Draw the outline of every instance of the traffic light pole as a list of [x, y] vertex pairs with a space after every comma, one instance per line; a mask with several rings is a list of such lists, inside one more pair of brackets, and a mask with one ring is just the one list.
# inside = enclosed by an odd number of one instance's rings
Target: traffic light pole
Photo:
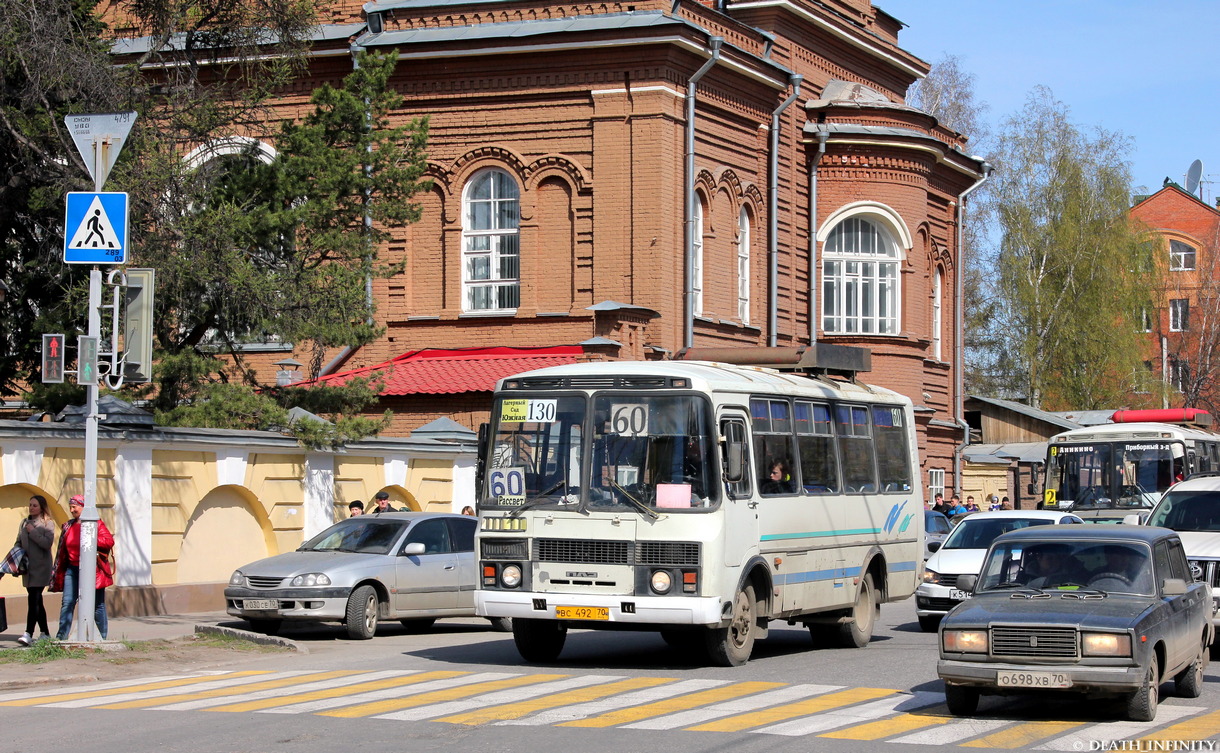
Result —
[[[87, 386], [87, 412], [86, 419], [84, 485], [85, 505], [80, 518], [80, 550], [77, 613], [78, 641], [91, 642], [101, 639], [95, 620], [96, 594], [97, 539], [99, 515], [97, 504], [98, 433], [100, 417], [98, 411], [99, 379]], [[97, 338], [101, 333], [101, 314], [102, 282], [101, 271], [95, 266], [90, 272], [88, 319], [88, 335]]]

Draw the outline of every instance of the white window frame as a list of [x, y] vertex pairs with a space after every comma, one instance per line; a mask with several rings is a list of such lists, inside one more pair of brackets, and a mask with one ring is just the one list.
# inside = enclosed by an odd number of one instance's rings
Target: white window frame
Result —
[[701, 195], [697, 194], [693, 209], [693, 223], [692, 256], [691, 260], [692, 268], [691, 274], [692, 282], [692, 310], [693, 316], [703, 316], [704, 250], [704, 208]]
[[932, 352], [934, 359], [938, 361], [942, 361], [943, 301], [943, 272], [938, 268], [935, 273], [933, 281], [932, 322]]
[[945, 490], [945, 469], [931, 468], [927, 470], [928, 478], [928, 495], [927, 500], [931, 501], [935, 499], [935, 494], [940, 493], [943, 497]]
[[737, 254], [738, 287], [737, 298], [738, 317], [742, 324], [747, 326], [750, 322], [751, 282], [750, 268], [751, 252], [750, 246], [751, 238], [750, 218], [747, 209], [743, 205], [739, 214]]
[[1147, 308], [1143, 308], [1138, 312], [1139, 320], [1139, 328], [1137, 331], [1148, 333], [1152, 332], [1152, 319], [1149, 311]]
[[1171, 239], [1169, 242], [1170, 258], [1170, 271], [1193, 271], [1196, 269], [1197, 257], [1197, 249], [1192, 245], [1182, 241]]
[[1169, 384], [1174, 388], [1180, 392], [1185, 393], [1190, 377], [1190, 369], [1188, 361], [1184, 359], [1174, 357], [1169, 359]]
[[[520, 304], [520, 186], [511, 174], [501, 168], [488, 168], [477, 172], [467, 181], [462, 198], [462, 300], [464, 313], [493, 314], [512, 314]], [[483, 181], [490, 181], [490, 197], [483, 199], [471, 199], [474, 189]], [[475, 207], [488, 205], [487, 227], [476, 227]], [[476, 300], [476, 294], [491, 289], [491, 304], [485, 305]], [[516, 276], [503, 273], [512, 256], [516, 256]], [[485, 277], [471, 274], [481, 260], [485, 260]], [[516, 305], [503, 305], [501, 296], [506, 293], [516, 300]], [[501, 195], [504, 185], [511, 185], [515, 195]], [[508, 180], [502, 185], [494, 179], [497, 174]], [[472, 248], [473, 244], [486, 242], [487, 248]], [[509, 210], [508, 224], [502, 224], [505, 219], [503, 209]], [[509, 205], [515, 205], [514, 213]]]
[[822, 327], [826, 334], [881, 336], [897, 336], [901, 325], [901, 254], [898, 244], [887, 226], [873, 217], [855, 215], [845, 217], [830, 230], [823, 248], [823, 286]]
[[1189, 299], [1174, 299], [1169, 301], [1169, 332], [1183, 332], [1189, 329]]

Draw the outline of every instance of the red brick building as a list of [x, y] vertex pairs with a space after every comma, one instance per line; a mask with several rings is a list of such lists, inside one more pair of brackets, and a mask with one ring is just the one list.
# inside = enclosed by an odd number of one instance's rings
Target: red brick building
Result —
[[1202, 201], [1176, 184], [1166, 180], [1164, 187], [1156, 193], [1138, 198], [1130, 214], [1158, 235], [1163, 246], [1162, 258], [1165, 264], [1165, 287], [1159, 294], [1156, 308], [1144, 321], [1144, 328], [1149, 334], [1148, 367], [1152, 377], [1165, 383], [1170, 388], [1162, 407], [1192, 407], [1208, 409], [1215, 416], [1220, 408], [1220, 361], [1220, 244], [1220, 210]]
[[[400, 59], [393, 85], [404, 97], [401, 119], [429, 115], [432, 192], [422, 197], [423, 220], [397, 232], [382, 253], [407, 264], [402, 275], [373, 284], [386, 337], [372, 345], [337, 355], [328, 373], [367, 368], [421, 349], [581, 346], [583, 353], [611, 359], [665, 359], [693, 346], [802, 346], [814, 341], [870, 347], [874, 371], [865, 378], [908, 395], [916, 402], [926, 480], [953, 488], [956, 448], [962, 443], [958, 255], [962, 198], [982, 178], [984, 165], [964, 152], [964, 138], [904, 103], [905, 92], [929, 67], [898, 46], [900, 22], [863, 0], [642, 0], [581, 5], [522, 0], [377, 0], [362, 5], [349, 1], [328, 4], [308, 79], [283, 97], [283, 109], [299, 113], [317, 82], [337, 84], [353, 65], [348, 49], [397, 50]], [[400, 412], [391, 433], [403, 434], [441, 414], [475, 425], [490, 407], [487, 391], [443, 392], [408, 385], [385, 401]], [[497, 369], [514, 374], [513, 355], [500, 353]]]

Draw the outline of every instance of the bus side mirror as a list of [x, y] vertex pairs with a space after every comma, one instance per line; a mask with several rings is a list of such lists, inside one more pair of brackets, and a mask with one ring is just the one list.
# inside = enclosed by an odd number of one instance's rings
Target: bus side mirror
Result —
[[744, 428], [741, 423], [729, 422], [724, 425], [725, 466], [724, 471], [726, 480], [731, 483], [737, 483], [743, 480], [745, 476], [745, 467], [746, 447], [744, 433]]
[[486, 456], [490, 453], [491, 449], [488, 443], [489, 435], [489, 424], [485, 422], [479, 425], [477, 436], [477, 444], [475, 477], [476, 500], [482, 493], [484, 477], [486, 465], [485, 460]]
[[1027, 486], [1027, 494], [1033, 496], [1037, 496], [1037, 491], [1034, 483], [1029, 483]]

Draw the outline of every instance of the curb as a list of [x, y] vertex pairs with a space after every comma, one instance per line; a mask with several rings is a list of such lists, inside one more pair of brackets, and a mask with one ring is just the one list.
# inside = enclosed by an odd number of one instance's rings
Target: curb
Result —
[[277, 646], [287, 648], [302, 654], [308, 654], [309, 650], [307, 646], [296, 641], [276, 636], [271, 636], [261, 633], [216, 625], [195, 624], [194, 629], [195, 634], [204, 634], [219, 635], [246, 640], [257, 644]]
[[0, 690], [15, 690], [44, 685], [73, 683], [73, 684], [97, 682], [99, 677], [93, 675], [72, 675], [68, 676], [58, 676], [39, 678], [33, 678], [17, 680], [0, 681]]

